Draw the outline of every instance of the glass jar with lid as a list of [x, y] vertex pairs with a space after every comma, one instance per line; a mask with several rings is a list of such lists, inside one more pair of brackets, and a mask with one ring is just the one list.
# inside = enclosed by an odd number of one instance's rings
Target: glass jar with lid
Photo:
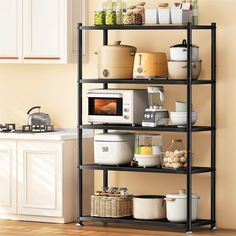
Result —
[[133, 23], [133, 13], [129, 12], [124, 12], [123, 15], [123, 24], [126, 25], [132, 25]]
[[146, 23], [145, 22], [145, 7], [144, 7], [146, 3], [145, 2], [141, 2], [135, 7], [140, 10], [142, 15], [142, 24]]
[[101, 26], [105, 25], [105, 11], [95, 11], [94, 14], [94, 25], [97, 26]]
[[185, 148], [184, 149], [183, 141], [180, 139], [174, 139], [171, 144], [167, 150], [163, 155], [162, 162], [162, 167], [165, 168], [172, 168], [176, 169], [180, 168], [187, 167], [187, 152]]
[[143, 14], [141, 9], [137, 8], [136, 7], [133, 11], [133, 23], [136, 25], [142, 25], [143, 23]]
[[116, 25], [116, 12], [114, 11], [106, 11], [105, 23], [106, 25], [110, 25], [111, 26]]

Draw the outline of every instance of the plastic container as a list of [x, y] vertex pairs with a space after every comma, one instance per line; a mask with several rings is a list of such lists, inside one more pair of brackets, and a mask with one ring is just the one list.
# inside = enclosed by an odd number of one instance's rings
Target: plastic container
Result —
[[97, 26], [101, 26], [105, 25], [105, 12], [103, 11], [95, 11], [94, 14], [94, 25]]

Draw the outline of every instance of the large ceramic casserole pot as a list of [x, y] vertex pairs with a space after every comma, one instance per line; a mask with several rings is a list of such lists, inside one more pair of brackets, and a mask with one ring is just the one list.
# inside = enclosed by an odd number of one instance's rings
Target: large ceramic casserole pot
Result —
[[[167, 194], [165, 199], [166, 201], [167, 219], [171, 222], [186, 222], [187, 220], [187, 195], [185, 190], [179, 190], [179, 193], [177, 193]], [[193, 193], [192, 194], [192, 221], [193, 221], [197, 220], [198, 210], [198, 200], [200, 199], [198, 195]]]
[[[168, 61], [168, 69], [169, 79], [173, 79], [180, 80], [187, 79], [187, 61]], [[199, 78], [201, 71], [201, 67], [202, 61], [200, 60], [198, 61], [196, 61], [192, 62], [192, 78], [193, 80], [197, 80]]]
[[162, 219], [166, 218], [166, 214], [165, 199], [164, 201], [165, 196], [161, 195], [141, 195], [139, 196], [134, 196], [133, 201], [133, 217], [136, 219], [155, 220], [153, 219]]
[[105, 45], [100, 48], [97, 54], [98, 54], [98, 75], [99, 79], [132, 79], [133, 68], [134, 64], [134, 59], [137, 48], [136, 48], [132, 46], [125, 45], [121, 45], [121, 41], [115, 41], [113, 44], [109, 45]]
[[[185, 39], [184, 41], [183, 39], [182, 44], [178, 44], [170, 47], [170, 59], [176, 61], [187, 61], [187, 43]], [[192, 60], [194, 61], [199, 60], [199, 47], [195, 45], [191, 45], [192, 51]]]

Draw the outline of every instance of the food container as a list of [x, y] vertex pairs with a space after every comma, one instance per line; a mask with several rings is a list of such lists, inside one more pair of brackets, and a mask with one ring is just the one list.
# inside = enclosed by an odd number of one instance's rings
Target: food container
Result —
[[183, 4], [178, 3], [174, 3], [171, 7], [171, 20], [172, 24], [187, 24], [189, 21], [189, 17], [191, 8], [191, 4], [189, 3], [181, 3]]
[[158, 10], [156, 9], [145, 9], [145, 24], [158, 24]]
[[142, 24], [146, 23], [145, 22], [145, 7], [144, 7], [146, 3], [145, 2], [141, 2], [135, 7], [140, 10], [142, 15]]
[[133, 199], [133, 217], [136, 219], [155, 220], [153, 219], [162, 219], [166, 218], [166, 211], [165, 200], [165, 196], [159, 195], [141, 195], [139, 196], [134, 196]]
[[96, 164], [107, 165], [116, 165], [127, 164], [131, 162], [133, 158], [134, 154], [134, 136], [133, 134], [123, 133], [108, 133], [106, 134], [101, 134], [95, 135], [94, 140], [94, 160]]
[[[173, 61], [187, 61], [187, 44], [186, 40], [183, 40], [181, 44], [174, 45], [170, 47], [170, 59]], [[199, 47], [195, 45], [193, 45], [191, 46], [192, 50], [192, 60], [194, 61], [198, 61], [199, 59]]]
[[114, 11], [106, 11], [105, 23], [106, 25], [110, 25], [111, 26], [116, 25], [116, 12]]
[[170, 24], [171, 22], [170, 10], [169, 5], [168, 3], [161, 3], [163, 4], [159, 4], [158, 13], [158, 18], [159, 24]]
[[[186, 222], [187, 220], [187, 195], [185, 190], [179, 190], [179, 193], [177, 193], [167, 194], [165, 200], [166, 200], [166, 204], [167, 218], [170, 222]], [[193, 193], [192, 194], [192, 221], [193, 221], [197, 220], [198, 214], [198, 201], [200, 198], [197, 194]]]
[[[170, 112], [170, 117], [171, 121], [173, 124], [178, 126], [179, 127], [183, 127], [187, 126], [187, 112]], [[197, 119], [197, 112], [192, 112], [192, 125], [194, 125], [196, 123]]]
[[142, 25], [143, 23], [143, 13], [141, 9], [136, 9], [138, 8], [134, 9], [133, 14], [133, 23], [136, 25]]
[[175, 104], [176, 108], [176, 112], [187, 112], [187, 102], [180, 101], [176, 101]]
[[129, 12], [124, 12], [123, 15], [123, 24], [126, 25], [132, 25], [133, 23], [133, 14]]
[[95, 11], [94, 14], [94, 25], [96, 26], [100, 26], [105, 25], [105, 12], [103, 11]]
[[134, 64], [134, 60], [135, 54], [137, 49], [135, 47], [126, 45], [121, 45], [121, 41], [116, 41], [111, 45], [106, 45], [101, 47], [98, 52], [98, 75], [100, 79], [132, 79], [133, 68]]
[[143, 134], [141, 135], [136, 135], [135, 138], [135, 149], [134, 160], [138, 162], [138, 166], [145, 167], [149, 167], [154, 166], [158, 167], [161, 166], [161, 158], [163, 150], [162, 149], [162, 135], [147, 135]]
[[187, 167], [187, 152], [184, 148], [183, 143], [181, 139], [175, 139], [177, 140], [172, 140], [172, 142], [170, 146], [167, 150], [162, 156], [162, 167], [165, 168], [177, 169], [180, 168]]
[[150, 79], [161, 78], [165, 78], [168, 76], [167, 61], [166, 53], [158, 52], [154, 52], [150, 53], [136, 53], [135, 57], [133, 78], [138, 79]]
[[[187, 61], [168, 61], [168, 69], [169, 79], [175, 79], [180, 80], [187, 79]], [[201, 71], [201, 67], [202, 61], [200, 60], [198, 61], [193, 61], [192, 64], [192, 80], [196, 80], [199, 78]]]

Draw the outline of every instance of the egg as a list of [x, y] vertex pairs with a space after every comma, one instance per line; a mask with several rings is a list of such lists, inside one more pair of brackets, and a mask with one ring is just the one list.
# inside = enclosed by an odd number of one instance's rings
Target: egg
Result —
[[187, 159], [183, 156], [181, 157], [180, 158], [180, 163], [186, 163]]
[[176, 150], [174, 152], [174, 156], [175, 156], [179, 157], [180, 155], [180, 151]]
[[176, 163], [179, 163], [180, 162], [180, 158], [175, 156], [173, 160], [175, 164]]

